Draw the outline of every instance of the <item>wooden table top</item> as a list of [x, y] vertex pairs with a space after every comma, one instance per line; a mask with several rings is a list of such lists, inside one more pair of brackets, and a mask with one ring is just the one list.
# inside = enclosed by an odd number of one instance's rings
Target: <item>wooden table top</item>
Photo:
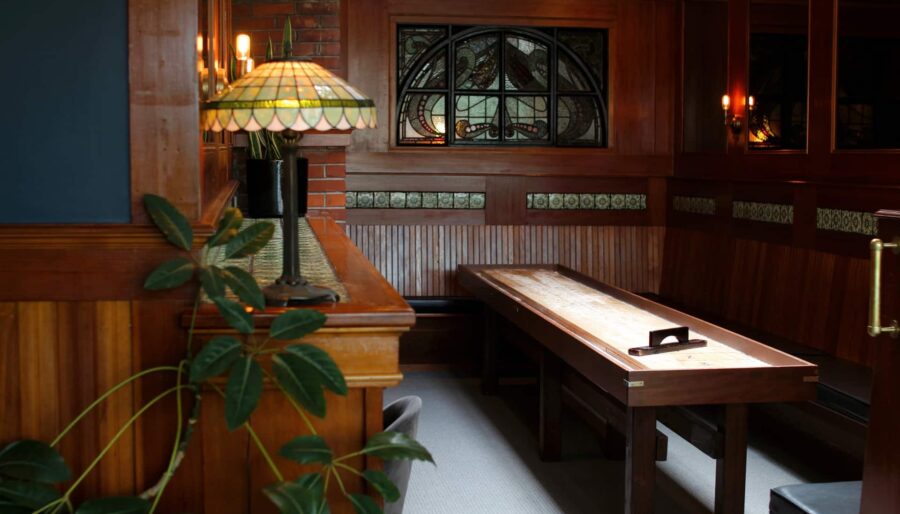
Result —
[[[308, 222], [326, 255], [338, 278], [348, 293], [346, 301], [308, 306], [303, 307], [319, 310], [327, 315], [326, 327], [412, 327], [415, 322], [415, 313], [402, 297], [373, 266], [347, 236], [342, 226], [327, 217], [309, 217]], [[196, 323], [197, 328], [218, 328], [226, 326], [213, 305], [202, 305]], [[267, 327], [272, 320], [288, 308], [269, 307], [265, 311], [254, 313], [255, 325], [260, 328]]]
[[[733, 401], [786, 401], [812, 398], [818, 371], [816, 366], [785, 353], [639, 296], [594, 280], [563, 267], [553, 266], [510, 266], [465, 266], [460, 268], [460, 278], [464, 287], [539, 340], [587, 377], [603, 382], [629, 404], [658, 401], [662, 404], [715, 403]], [[628, 355], [628, 348], [649, 345], [649, 331], [675, 327], [688, 326], [692, 337], [706, 339], [708, 346], [646, 356]], [[615, 377], [621, 377], [620, 384], [608, 378], [611, 368]], [[772, 389], [776, 381], [783, 391]], [[723, 394], [726, 389], [734, 394]]]

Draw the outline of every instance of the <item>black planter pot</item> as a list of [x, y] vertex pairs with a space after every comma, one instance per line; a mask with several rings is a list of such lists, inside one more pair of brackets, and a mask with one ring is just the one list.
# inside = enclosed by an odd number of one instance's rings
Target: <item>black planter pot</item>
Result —
[[[284, 165], [282, 160], [246, 159], [247, 211], [247, 218], [277, 218], [283, 215], [283, 201], [282, 190]], [[307, 197], [308, 161], [304, 158], [297, 158], [299, 215], [304, 216], [307, 211]]]

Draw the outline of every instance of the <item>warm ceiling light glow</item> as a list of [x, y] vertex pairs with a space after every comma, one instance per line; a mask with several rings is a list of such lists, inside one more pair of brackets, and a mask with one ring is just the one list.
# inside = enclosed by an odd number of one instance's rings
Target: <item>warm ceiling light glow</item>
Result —
[[246, 34], [238, 34], [236, 38], [236, 58], [239, 60], [245, 60], [248, 58], [250, 49], [250, 36]]
[[730, 106], [730, 98], [728, 94], [722, 96], [722, 101], [721, 99], [723, 111], [724, 110], [728, 110]]
[[197, 53], [202, 53], [204, 45], [204, 39], [202, 34], [198, 34], [196, 41]]

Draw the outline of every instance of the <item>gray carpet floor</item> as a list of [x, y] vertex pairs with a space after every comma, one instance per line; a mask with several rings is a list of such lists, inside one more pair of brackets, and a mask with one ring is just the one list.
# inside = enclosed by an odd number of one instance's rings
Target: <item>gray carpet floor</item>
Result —
[[[419, 395], [423, 401], [418, 438], [433, 454], [437, 465], [420, 462], [414, 464], [404, 508], [404, 514], [484, 514], [621, 513], [623, 509], [624, 462], [604, 459], [595, 437], [575, 415], [567, 412], [564, 421], [563, 461], [556, 463], [544, 463], [538, 458], [536, 436], [537, 413], [534, 386], [502, 386], [500, 396], [488, 397], [480, 394], [477, 381], [443, 372], [408, 372], [403, 382], [385, 393], [385, 402], [410, 394]], [[678, 514], [712, 511], [715, 470], [715, 462], [660, 425], [669, 437], [668, 461], [659, 463], [655, 504], [657, 513]], [[769, 489], [780, 485], [826, 480], [773, 446], [752, 438], [749, 450], [746, 513], [751, 514], [768, 514]]]

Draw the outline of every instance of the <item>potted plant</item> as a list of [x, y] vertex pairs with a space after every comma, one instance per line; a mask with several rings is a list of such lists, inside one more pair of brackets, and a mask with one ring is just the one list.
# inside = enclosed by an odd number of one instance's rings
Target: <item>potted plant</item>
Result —
[[[195, 318], [203, 294], [215, 305], [222, 318], [235, 330], [234, 335], [214, 337], [200, 348], [195, 348], [193, 322], [186, 339], [184, 356], [177, 362], [140, 371], [121, 381], [92, 402], [61, 431], [54, 441], [18, 440], [0, 450], [0, 512], [7, 514], [145, 514], [155, 512], [167, 485], [188, 451], [195, 431], [204, 429], [199, 417], [203, 404], [201, 391], [222, 396], [225, 402], [224, 422], [230, 430], [247, 430], [277, 481], [263, 490], [282, 514], [326, 514], [330, 512], [326, 497], [329, 486], [340, 488], [358, 514], [375, 514], [383, 511], [371, 496], [347, 491], [340, 475], [350, 473], [360, 476], [388, 502], [397, 500], [399, 491], [383, 471], [354, 469], [349, 458], [363, 454], [385, 460], [433, 460], [429, 452], [416, 441], [400, 433], [384, 432], [375, 435], [359, 450], [346, 455], [336, 455], [310, 422], [308, 416], [326, 416], [325, 389], [341, 396], [348, 392], [343, 374], [327, 352], [311, 344], [295, 341], [325, 325], [326, 315], [311, 309], [291, 309], [274, 319], [266, 339], [251, 339], [255, 323], [246, 306], [264, 310], [263, 294], [253, 277], [241, 268], [227, 265], [227, 259], [253, 255], [266, 245], [274, 232], [274, 225], [266, 221], [244, 226], [241, 211], [227, 208], [214, 233], [199, 251], [192, 251], [193, 234], [189, 220], [164, 198], [146, 194], [143, 202], [151, 218], [167, 240], [184, 254], [161, 264], [145, 279], [144, 288], [150, 290], [171, 289], [195, 282], [197, 293], [193, 314]], [[178, 427], [171, 447], [158, 449], [170, 453], [167, 469], [155, 483], [136, 496], [91, 499], [75, 507], [72, 494], [125, 432], [155, 404], [174, 395]], [[169, 378], [172, 386], [140, 407], [83, 471], [74, 476], [56, 447], [84, 417], [118, 390], [151, 375]], [[297, 477], [285, 477], [271, 457], [273, 452], [257, 437], [250, 419], [262, 394], [264, 375], [291, 401], [308, 432], [285, 442], [277, 454], [296, 462], [317, 466], [317, 471]], [[228, 377], [224, 389], [211, 379], [224, 375]], [[280, 348], [274, 341], [290, 340], [296, 343]], [[212, 257], [221, 255], [226, 259], [224, 264]]]

